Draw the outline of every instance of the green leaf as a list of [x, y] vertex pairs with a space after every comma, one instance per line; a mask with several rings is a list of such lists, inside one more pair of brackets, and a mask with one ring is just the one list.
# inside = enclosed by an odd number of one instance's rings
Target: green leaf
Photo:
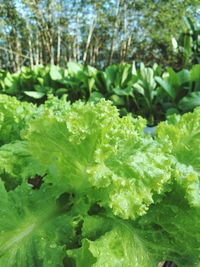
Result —
[[141, 84], [140, 86], [140, 82], [139, 81], [133, 85], [134, 91], [135, 91], [144, 96], [145, 90], [144, 92], [144, 88]]
[[40, 99], [45, 96], [45, 93], [41, 92], [31, 91], [24, 91], [24, 94], [31, 97], [35, 99]]
[[200, 64], [196, 64], [195, 66], [194, 64], [190, 72], [191, 82], [193, 82], [194, 86], [193, 90], [195, 91], [199, 91], [200, 89]]
[[36, 107], [29, 103], [21, 102], [16, 99], [16, 98], [1, 94], [0, 97], [0, 145], [14, 141], [20, 139], [20, 132], [25, 126], [27, 121], [29, 121], [36, 113]]
[[[148, 209], [149, 205], [153, 203], [155, 194], [162, 194], [165, 185], [171, 177], [171, 162], [151, 140], [141, 139], [138, 135], [138, 130], [143, 132], [144, 121], [140, 119], [134, 122], [131, 116], [120, 118], [116, 109], [108, 102], [102, 100], [96, 105], [89, 103], [85, 104], [80, 102], [76, 103], [70, 108], [66, 110], [58, 117], [57, 115], [47, 111], [32, 122], [28, 130], [24, 132], [24, 137], [27, 142], [28, 150], [32, 157], [45, 167], [50, 176], [48, 178], [50, 183], [58, 182], [67, 190], [84, 193], [96, 188], [96, 191], [93, 197], [100, 201], [101, 205], [112, 210], [113, 214], [125, 219], [134, 219], [144, 214]], [[71, 175], [66, 176], [67, 172]]]
[[130, 267], [152, 267], [156, 266], [156, 261], [154, 257], [149, 253], [147, 248], [145, 247], [145, 243], [140, 239], [134, 231], [134, 229], [127, 224], [123, 224], [119, 225], [114, 225], [113, 229], [100, 237], [100, 238], [94, 241], [86, 239], [82, 240], [82, 247], [76, 250], [72, 250], [67, 252], [67, 254], [75, 259], [77, 267], [87, 266], [88, 267], [100, 267], [104, 266], [111, 267], [119, 267], [123, 266]]
[[178, 266], [185, 267], [192, 266], [197, 267], [200, 261], [199, 254], [200, 243], [199, 226], [200, 208], [191, 208], [183, 197], [181, 188], [175, 187], [173, 191], [167, 194], [164, 200], [152, 206], [152, 208], [146, 216], [140, 218], [138, 228], [140, 238], [146, 241], [147, 249], [160, 260], [160, 261], [169, 260], [173, 262]]
[[121, 85], [123, 85], [127, 79], [130, 71], [130, 65], [124, 65], [124, 67], [122, 73], [121, 81]]
[[0, 176], [3, 181], [4, 181], [5, 185], [5, 186], [8, 191], [13, 189], [17, 186], [23, 182], [21, 181], [27, 180], [31, 177], [34, 177], [37, 173], [37, 175], [44, 176], [46, 173], [46, 169], [41, 166], [39, 162], [37, 162], [27, 153], [26, 146], [25, 142], [19, 141], [15, 141], [15, 142], [4, 145], [0, 147]]
[[168, 67], [167, 70], [169, 77], [168, 75], [167, 81], [175, 88], [173, 89], [177, 89], [181, 84], [182, 83], [179, 77], [179, 73], [175, 72], [171, 67]]
[[[0, 233], [0, 266], [21, 267], [37, 266], [46, 267], [64, 266], [113, 267], [129, 266], [144, 267], [156, 267], [160, 261], [173, 260], [179, 267], [198, 266], [200, 259], [199, 253], [200, 245], [199, 223], [200, 211], [200, 184], [199, 180], [200, 168], [200, 107], [191, 113], [176, 117], [162, 123], [157, 127], [154, 139], [143, 133], [146, 121], [141, 118], [134, 119], [131, 115], [120, 117], [119, 112], [110, 102], [102, 99], [96, 104], [90, 102], [86, 103], [79, 101], [71, 105], [66, 100], [66, 96], [60, 99], [50, 96], [47, 102], [37, 108], [31, 104], [20, 102], [11, 97], [0, 95], [0, 136], [1, 140], [0, 155]], [[39, 177], [41, 183], [31, 186], [31, 180]]]
[[191, 81], [200, 81], [200, 64], [195, 64], [197, 65], [193, 65], [191, 70], [190, 73], [190, 77]]
[[12, 77], [10, 73], [7, 73], [7, 75], [4, 81], [4, 82], [7, 87], [11, 87], [13, 83], [13, 81]]
[[38, 80], [40, 85], [43, 86], [44, 86], [45, 81], [44, 78], [38, 77], [37, 80]]
[[155, 77], [155, 79], [158, 83], [165, 91], [172, 99], [175, 99], [176, 97], [176, 93], [175, 91], [168, 82], [159, 77]]
[[0, 213], [0, 229], [1, 233], [0, 240], [0, 266], [19, 267], [39, 266], [48, 267], [63, 266], [62, 263], [65, 253], [64, 248], [62, 243], [63, 235], [67, 233], [69, 238], [70, 231], [73, 232], [71, 220], [67, 215], [62, 214], [62, 210], [58, 205], [56, 200], [60, 193], [54, 186], [53, 192], [51, 186], [44, 186], [39, 190], [34, 190], [29, 187], [28, 184], [23, 184], [13, 191], [7, 193], [4, 188], [2, 182], [0, 182], [0, 187], [1, 199], [0, 204], [1, 208]]
[[69, 91], [65, 88], [60, 88], [56, 90], [56, 95], [58, 96], [62, 96], [62, 95], [67, 93]]
[[188, 31], [190, 31], [194, 32], [195, 31], [195, 27], [192, 21], [189, 17], [184, 16], [183, 19], [183, 20]]
[[100, 93], [95, 91], [93, 92], [92, 92], [90, 96], [89, 101], [96, 103], [100, 101], [101, 98], [103, 98], [103, 95]]
[[61, 80], [62, 78], [62, 74], [60, 72], [60, 68], [58, 66], [52, 65], [50, 67], [50, 76], [52, 80]]
[[88, 88], [90, 93], [91, 93], [95, 83], [95, 79], [93, 78], [89, 78], [88, 81]]
[[181, 163], [187, 166], [192, 166], [199, 174], [200, 168], [200, 138], [199, 140], [200, 134], [200, 123], [199, 119], [200, 113], [200, 108], [196, 108], [193, 113], [187, 113], [180, 117], [178, 121], [174, 124], [170, 124], [167, 122], [160, 123], [156, 130], [157, 135], [157, 139], [158, 139], [160, 143], [166, 143], [167, 145], [168, 152], [170, 152], [175, 158], [177, 160]]
[[178, 72], [178, 76], [180, 80], [181, 84], [188, 83], [189, 82], [191, 78], [190, 77], [190, 72], [188, 70], [184, 69]]
[[190, 93], [184, 97], [179, 101], [178, 106], [181, 110], [186, 111], [190, 111], [197, 107], [198, 106], [200, 106], [200, 92], [194, 92]]
[[178, 114], [179, 112], [177, 108], [171, 107], [172, 108], [168, 108], [166, 112], [166, 115], [168, 119], [168, 116], [173, 116], [174, 114]]
[[82, 71], [83, 67], [81, 64], [74, 62], [68, 62], [67, 64], [68, 72], [70, 75], [74, 75], [81, 71]]
[[109, 98], [113, 103], [114, 105], [119, 106], [124, 106], [125, 102], [124, 98], [121, 96], [115, 95], [117, 94], [112, 94]]
[[132, 95], [132, 88], [130, 87], [129, 87], [122, 89], [118, 88], [114, 88], [113, 90], [117, 95], [122, 96], [127, 96]]

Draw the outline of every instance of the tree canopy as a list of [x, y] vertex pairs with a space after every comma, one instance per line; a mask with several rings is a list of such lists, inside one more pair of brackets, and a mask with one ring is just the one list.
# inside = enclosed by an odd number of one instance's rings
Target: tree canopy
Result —
[[127, 61], [142, 61], [148, 65], [156, 62], [164, 66], [169, 65], [175, 67], [181, 64], [181, 55], [174, 53], [171, 38], [178, 38], [183, 30], [183, 17], [187, 15], [193, 22], [198, 24], [200, 16], [200, 7], [199, 0], [103, 0], [99, 1], [95, 0], [34, 0], [30, 1], [26, 0], [0, 0], [0, 67], [6, 69], [13, 71], [18, 71], [22, 65], [54, 64], [65, 66], [67, 61], [72, 60], [96, 66], [101, 68], [113, 63], [117, 63]]

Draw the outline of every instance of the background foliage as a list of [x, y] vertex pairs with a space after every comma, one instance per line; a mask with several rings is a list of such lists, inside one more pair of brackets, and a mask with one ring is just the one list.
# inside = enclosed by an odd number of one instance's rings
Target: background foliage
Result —
[[151, 67], [146, 67], [143, 62], [137, 67], [135, 63], [131, 64], [125, 63], [111, 65], [103, 70], [99, 70], [91, 66], [80, 64], [73, 62], [68, 62], [67, 68], [62, 68], [54, 65], [42, 66], [36, 66], [32, 69], [28, 67], [23, 67], [20, 73], [11, 74], [10, 72], [2, 70], [0, 73], [0, 93], [16, 96], [18, 99], [36, 103], [39, 105], [46, 100], [48, 94], [53, 94], [59, 97], [66, 93], [68, 99], [72, 102], [80, 99], [86, 101], [97, 103], [102, 98], [110, 100], [118, 107], [122, 116], [130, 112], [136, 115], [141, 115], [147, 119], [149, 125], [155, 125], [160, 121], [166, 119], [168, 115], [176, 113], [182, 114], [189, 111], [200, 105], [200, 64], [195, 64], [189, 69], [183, 69], [177, 72], [173, 68], [169, 67], [164, 70], [159, 65], [155, 64]]
[[[26, 65], [30, 66], [50, 63], [65, 66], [67, 61], [76, 61], [82, 63], [86, 63], [101, 68], [110, 64], [133, 60], [138, 61], [142, 61], [148, 65], [152, 65], [155, 61], [163, 66], [170, 65], [177, 69], [188, 66], [192, 63], [197, 63], [198, 48], [199, 16], [200, 5], [198, 0], [183, 0], [177, 1], [171, 0], [167, 1], [159, 0], [103, 0], [99, 1], [93, 0], [34, 0], [30, 1], [24, 0], [0, 0], [0, 67], [6, 69], [13, 71], [19, 71], [22, 65]], [[189, 23], [183, 20], [183, 16], [187, 16]], [[191, 55], [195, 50], [195, 58]]]

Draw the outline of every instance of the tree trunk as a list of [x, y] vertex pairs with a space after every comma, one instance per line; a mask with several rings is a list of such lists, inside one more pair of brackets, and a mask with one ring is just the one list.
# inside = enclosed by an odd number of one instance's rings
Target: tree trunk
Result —
[[74, 37], [72, 43], [72, 59], [75, 60], [77, 59], [77, 55], [76, 44], [76, 37]]
[[54, 49], [53, 44], [53, 40], [51, 37], [50, 42], [50, 62], [53, 66], [54, 62]]
[[80, 60], [80, 49], [79, 42], [76, 42], [77, 58], [77, 62], [81, 61]]
[[124, 62], [125, 56], [126, 42], [124, 41], [122, 41], [120, 49], [120, 63]]
[[13, 27], [13, 33], [12, 33], [14, 37], [14, 43], [13, 43], [15, 47], [14, 49], [15, 51], [15, 69], [17, 72], [20, 71], [20, 53], [21, 55], [20, 50], [20, 41], [17, 35], [17, 31], [15, 27]]
[[30, 65], [30, 66], [32, 70], [34, 65], [33, 58], [33, 54], [32, 43], [31, 38], [29, 33], [28, 37], [28, 41], [29, 51]]
[[83, 61], [84, 65], [86, 63], [88, 51], [90, 44], [92, 36], [95, 26], [95, 19], [94, 17], [91, 19], [89, 31], [88, 35], [85, 49], [83, 55]]
[[61, 64], [60, 63], [60, 59], [61, 45], [61, 32], [60, 25], [58, 26], [57, 39], [57, 58], [56, 56], [57, 65]]
[[125, 52], [124, 59], [127, 60], [128, 55], [130, 48], [132, 37], [133, 36], [130, 36], [127, 41], [126, 43], [126, 47]]
[[93, 50], [92, 57], [92, 65], [96, 64], [95, 63], [95, 59], [96, 53], [95, 55], [96, 49], [96, 44], [93, 45], [93, 48], [92, 52]]
[[18, 73], [20, 70], [20, 54], [19, 56], [20, 52], [20, 43], [18, 38], [16, 38], [16, 52], [15, 56], [16, 70]]
[[44, 49], [46, 50], [45, 57], [42, 58], [46, 58], [45, 63], [54, 63], [54, 56], [53, 39], [52, 20], [52, 0], [48, 0], [47, 2], [47, 6], [48, 22], [46, 22], [46, 20], [44, 16], [45, 12], [40, 9], [38, 5], [38, 1], [37, 0], [33, 0], [29, 2], [32, 9], [36, 16], [36, 21], [38, 28], [39, 31], [41, 35], [41, 39], [43, 44]]
[[43, 48], [42, 43], [40, 40], [38, 48], [39, 50], [39, 54], [38, 52], [39, 58], [39, 64], [43, 65], [44, 64], [43, 59]]
[[95, 54], [94, 63], [95, 65], [97, 60], [98, 60], [100, 45], [100, 41], [97, 39], [96, 41], [94, 54]]
[[108, 65], [112, 64], [112, 61], [114, 52], [114, 48], [115, 40], [117, 32], [118, 26], [118, 18], [119, 12], [120, 0], [117, 0], [117, 4], [116, 8], [115, 19], [113, 29], [113, 34], [111, 42], [110, 52], [108, 61]]
[[53, 35], [53, 19], [52, 0], [47, 0], [47, 7], [48, 19], [48, 23], [46, 24], [46, 28], [48, 37], [50, 44], [50, 64], [54, 64], [54, 52]]
[[54, 52], [53, 37], [53, 31], [52, 26], [53, 22], [52, 13], [52, 1], [50, 0], [48, 0], [48, 23], [46, 29], [47, 27], [47, 31], [50, 43], [50, 63], [53, 64], [54, 64]]
[[9, 51], [8, 56], [10, 63], [11, 68], [13, 71], [17, 71], [15, 69], [14, 59], [14, 56], [11, 44], [9, 41]]
[[89, 56], [90, 54], [89, 59], [89, 64], [92, 65], [93, 63], [92, 64], [93, 54], [93, 45], [90, 45]]
[[127, 59], [128, 54], [131, 43], [131, 34], [129, 33], [128, 32], [127, 14], [127, 5], [125, 0], [124, 2], [124, 37], [125, 35], [124, 41], [123, 56], [123, 61], [126, 61]]
[[79, 36], [79, 15], [77, 11], [76, 18], [76, 59], [78, 63], [80, 60], [80, 48], [78, 36]]
[[73, 47], [73, 42], [70, 42], [68, 46], [68, 59], [69, 61], [73, 61], [74, 60]]
[[31, 38], [32, 37], [31, 33], [31, 29], [28, 20], [26, 23], [26, 29], [28, 42], [29, 58], [30, 66], [32, 70], [34, 65], [33, 52], [33, 46]]
[[35, 64], [36, 66], [39, 65], [39, 42], [38, 33], [36, 33], [36, 40], [35, 55]]

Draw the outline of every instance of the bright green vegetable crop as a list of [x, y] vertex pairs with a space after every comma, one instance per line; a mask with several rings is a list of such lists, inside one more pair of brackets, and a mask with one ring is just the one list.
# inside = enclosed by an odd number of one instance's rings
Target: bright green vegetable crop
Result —
[[[200, 240], [199, 227], [200, 209], [199, 186], [199, 150], [200, 138], [198, 134], [200, 127], [198, 120], [200, 110], [196, 110], [193, 114], [185, 115], [175, 124], [160, 124], [155, 140], [142, 132], [146, 122], [141, 118], [134, 119], [130, 116], [120, 118], [117, 109], [103, 99], [98, 104], [77, 102], [71, 106], [64, 100], [52, 98], [38, 108], [27, 103], [23, 104], [10, 97], [0, 96], [0, 119], [0, 143], [0, 193], [0, 266], [5, 267], [56, 267], [60, 266], [71, 267], [156, 267], [160, 261], [171, 260], [181, 267], [197, 266], [200, 261]], [[21, 113], [15, 112], [22, 106]]]

